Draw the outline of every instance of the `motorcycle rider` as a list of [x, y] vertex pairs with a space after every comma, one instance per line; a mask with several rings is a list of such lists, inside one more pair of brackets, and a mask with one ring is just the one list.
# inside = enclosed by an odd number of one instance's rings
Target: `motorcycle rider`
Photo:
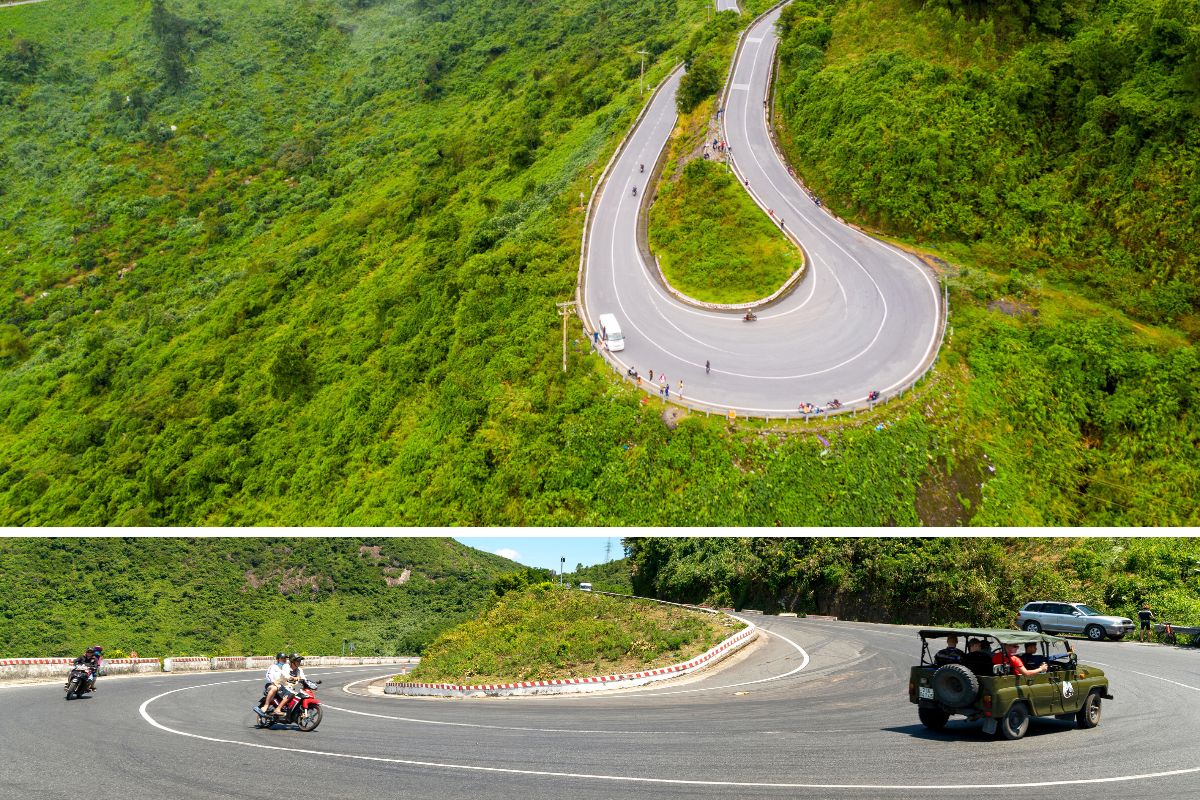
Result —
[[297, 690], [307, 679], [300, 665], [304, 657], [294, 652], [288, 658], [288, 667], [284, 672], [284, 683], [280, 686], [278, 694], [279, 700], [273, 713], [283, 713], [284, 707], [290, 699], [298, 694]]
[[271, 706], [272, 701], [285, 681], [287, 672], [287, 654], [280, 652], [275, 657], [275, 662], [268, 669], [265, 676], [265, 686], [266, 695], [261, 707], [255, 705], [255, 711], [261, 716], [267, 716], [267, 711]]
[[95, 684], [101, 664], [102, 658], [102, 648], [97, 645], [88, 649], [80, 656], [75, 659], [73, 665], [77, 667], [82, 666], [86, 667], [89, 671], [89, 678], [87, 691], [95, 692]]

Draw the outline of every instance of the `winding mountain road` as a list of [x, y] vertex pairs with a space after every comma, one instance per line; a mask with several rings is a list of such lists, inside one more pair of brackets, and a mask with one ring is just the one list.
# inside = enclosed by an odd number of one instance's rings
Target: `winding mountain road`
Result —
[[801, 401], [821, 405], [837, 397], [845, 406], [865, 405], [872, 389], [886, 397], [910, 386], [935, 358], [942, 330], [940, 290], [934, 276], [914, 257], [838, 221], [815, 203], [793, 177], [771, 143], [765, 109], [776, 42], [774, 27], [779, 8], [761, 17], [745, 34], [737, 54], [723, 122], [735, 168], [754, 197], [802, 243], [811, 261], [806, 275], [790, 293], [758, 314], [757, 322], [743, 322], [740, 312], [713, 310], [683, 302], [667, 291], [643, 260], [636, 242], [639, 203], [654, 164], [666, 145], [676, 120], [675, 97], [682, 71], [675, 72], [662, 84], [614, 162], [594, 201], [584, 246], [586, 267], [582, 297], [589, 328], [597, 328], [600, 313], [613, 313], [624, 330], [625, 350], [608, 355], [623, 372], [632, 367], [642, 375], [667, 373], [674, 399], [679, 378], [685, 381], [684, 400], [700, 406], [749, 414], [795, 415]]
[[361, 681], [385, 673], [382, 667], [312, 669], [309, 677], [322, 677], [326, 717], [315, 733], [252, 728], [249, 706], [257, 698], [261, 675], [243, 672], [102, 679], [95, 698], [65, 702], [59, 684], [0, 688], [1, 798], [76, 798], [178, 797], [193, 800], [270, 795], [297, 798], [399, 797], [537, 800], [635, 798], [830, 798], [850, 800], [958, 797], [1189, 800], [1198, 794], [1200, 758], [1194, 746], [1200, 727], [1200, 654], [1192, 650], [1126, 643], [1077, 643], [1081, 661], [1104, 664], [1114, 694], [1097, 729], [1086, 731], [1056, 720], [1035, 720], [1026, 739], [1009, 743], [960, 720], [942, 734], [925, 731], [907, 697], [907, 670], [918, 654], [918, 641], [912, 628], [765, 617], [760, 622], [770, 635], [725, 669], [687, 683], [613, 695], [466, 701], [368, 696]]

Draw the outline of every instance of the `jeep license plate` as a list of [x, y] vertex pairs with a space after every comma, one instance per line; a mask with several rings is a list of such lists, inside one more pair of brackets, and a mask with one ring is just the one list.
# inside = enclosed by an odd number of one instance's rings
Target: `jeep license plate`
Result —
[[934, 691], [932, 687], [919, 687], [918, 690], [919, 697], [923, 699], [934, 699]]

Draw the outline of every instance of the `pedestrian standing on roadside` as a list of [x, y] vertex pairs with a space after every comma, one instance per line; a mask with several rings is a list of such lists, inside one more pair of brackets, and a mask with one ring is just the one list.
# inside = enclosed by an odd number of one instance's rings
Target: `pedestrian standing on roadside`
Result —
[[654, 372], [651, 368], [648, 372], [649, 380], [650, 382], [654, 382]]
[[592, 339], [594, 349], [598, 349], [598, 345], [600, 334], [598, 330], [593, 331], [593, 341]]
[[682, 399], [683, 395], [683, 391], [684, 383], [683, 379], [679, 379], [677, 394], [679, 399]]
[[710, 374], [710, 361], [706, 360], [705, 368], [706, 374]]
[[1138, 616], [1140, 625], [1139, 636], [1139, 640], [1143, 642], [1147, 641], [1151, 627], [1151, 622], [1154, 618], [1154, 614], [1148, 604], [1143, 603], [1142, 607], [1138, 612]]
[[664, 380], [664, 398], [669, 399], [670, 383]]

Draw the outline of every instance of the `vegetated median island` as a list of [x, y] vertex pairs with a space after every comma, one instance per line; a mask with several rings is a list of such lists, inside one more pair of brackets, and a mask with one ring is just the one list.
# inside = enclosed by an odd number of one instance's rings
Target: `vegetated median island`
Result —
[[[772, 295], [802, 264], [802, 254], [772, 223], [739, 184], [724, 162], [725, 155], [712, 146], [717, 133], [716, 114], [719, 99], [699, 99], [695, 90], [681, 84], [679, 95], [680, 119], [670, 141], [667, 161], [650, 216], [648, 241], [666, 280], [675, 288], [698, 301], [717, 303], [746, 303]], [[737, 28], [731, 25], [721, 29], [692, 59], [692, 69], [715, 76], [718, 89], [736, 41]], [[706, 58], [717, 62], [709, 66]]]
[[625, 673], [671, 665], [699, 655], [744, 628], [744, 624], [722, 614], [713, 615], [639, 599], [612, 597], [542, 583], [502, 596], [479, 618], [444, 633], [428, 647], [417, 669], [398, 679], [407, 682], [473, 684], [558, 679]]

